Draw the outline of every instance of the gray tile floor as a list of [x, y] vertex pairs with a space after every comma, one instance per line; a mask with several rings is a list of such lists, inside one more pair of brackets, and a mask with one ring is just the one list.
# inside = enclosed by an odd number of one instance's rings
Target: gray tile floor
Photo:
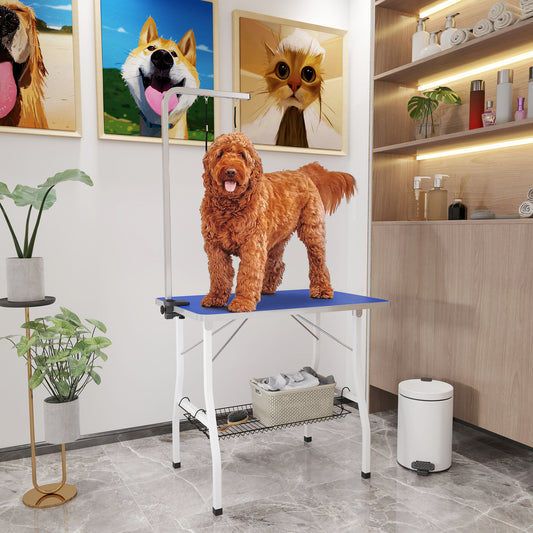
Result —
[[[67, 452], [68, 480], [79, 489], [76, 498], [61, 507], [39, 510], [25, 507], [21, 500], [23, 493], [31, 487], [31, 470], [29, 458], [0, 463], [0, 533], [93, 533], [242, 532], [430, 532], [435, 531], [502, 532], [533, 531], [533, 451], [460, 424], [454, 425], [453, 464], [449, 471], [422, 478], [396, 464], [396, 416], [393, 411], [371, 416], [372, 432], [372, 478], [364, 481], [360, 476], [360, 426], [357, 413], [343, 419], [312, 425], [313, 442], [303, 443], [302, 427], [221, 441], [223, 464], [223, 516], [213, 517], [211, 510], [211, 476], [209, 442], [202, 434], [190, 430], [182, 434], [182, 468], [174, 470], [171, 465], [170, 435], [134, 440]], [[59, 475], [59, 454], [38, 457], [38, 478], [41, 483], [53, 482]]]

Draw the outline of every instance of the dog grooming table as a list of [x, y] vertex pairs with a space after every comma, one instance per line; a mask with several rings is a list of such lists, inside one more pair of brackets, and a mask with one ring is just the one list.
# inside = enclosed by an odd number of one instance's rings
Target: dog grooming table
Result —
[[[248, 319], [260, 319], [267, 316], [279, 315], [293, 318], [313, 336], [313, 353], [311, 366], [318, 371], [320, 339], [321, 335], [326, 335], [348, 349], [353, 360], [355, 391], [355, 399], [358, 404], [362, 433], [362, 459], [361, 474], [363, 478], [370, 478], [370, 464], [371, 440], [368, 407], [368, 363], [365, 350], [361, 346], [361, 319], [364, 310], [388, 305], [389, 301], [337, 291], [331, 300], [309, 298], [309, 290], [284, 290], [271, 295], [263, 295], [255, 311], [246, 313], [231, 313], [225, 308], [205, 308], [201, 306], [202, 295], [186, 296], [173, 299], [159, 297], [156, 301], [165, 317], [171, 314], [180, 319], [176, 320], [176, 377], [172, 419], [172, 458], [175, 469], [181, 466], [179, 429], [180, 425], [179, 408], [184, 410], [189, 420], [197, 420], [209, 438], [212, 458], [212, 476], [213, 514], [222, 514], [222, 492], [220, 438], [227, 436], [228, 431], [219, 435], [213, 390], [213, 361], [229, 343]], [[203, 342], [203, 374], [205, 409], [194, 405], [187, 397], [183, 397], [184, 371], [184, 355]], [[352, 314], [352, 347], [344, 343], [319, 326], [321, 313], [348, 311]], [[187, 321], [180, 318], [196, 320], [202, 322], [203, 340], [185, 348], [184, 337], [184, 325]], [[234, 331], [217, 353], [213, 354], [213, 335], [232, 323], [235, 327]], [[311, 439], [305, 420], [304, 439], [308, 443]], [[270, 429], [253, 427], [252, 432]], [[221, 321], [225, 322], [215, 330], [215, 325]], [[248, 406], [237, 406], [240, 410]]]

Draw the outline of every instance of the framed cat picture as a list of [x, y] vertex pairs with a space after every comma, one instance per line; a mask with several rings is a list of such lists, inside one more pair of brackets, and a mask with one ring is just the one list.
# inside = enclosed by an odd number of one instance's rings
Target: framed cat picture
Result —
[[347, 150], [347, 31], [324, 27], [242, 11], [233, 11], [234, 90], [251, 94], [251, 100], [236, 103], [234, 129], [246, 134], [259, 149], [345, 155]]

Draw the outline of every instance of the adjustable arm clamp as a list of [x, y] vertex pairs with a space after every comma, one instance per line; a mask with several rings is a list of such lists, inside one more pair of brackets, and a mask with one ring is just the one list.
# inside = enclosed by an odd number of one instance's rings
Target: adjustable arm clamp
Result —
[[185, 316], [173, 310], [175, 306], [182, 306], [189, 305], [188, 301], [168, 299], [165, 299], [163, 305], [161, 305], [160, 310], [161, 314], [164, 315], [164, 319], [172, 319], [177, 317], [184, 320]]

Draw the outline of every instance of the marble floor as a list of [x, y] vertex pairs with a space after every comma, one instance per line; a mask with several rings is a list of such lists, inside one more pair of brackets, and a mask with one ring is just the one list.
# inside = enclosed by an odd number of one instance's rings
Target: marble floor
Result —
[[[67, 452], [69, 482], [77, 487], [78, 495], [64, 506], [42, 510], [25, 507], [21, 500], [23, 493], [31, 487], [31, 469], [29, 459], [0, 462], [0, 533], [91, 533], [250, 532], [443, 532], [454, 531], [494, 533], [525, 531], [533, 533], [533, 451], [461, 424], [454, 424], [453, 465], [449, 471], [422, 477], [399, 466], [396, 461], [396, 416], [394, 411], [371, 415], [372, 433], [372, 478], [364, 481], [360, 476], [360, 426], [357, 413], [343, 419], [312, 425], [313, 442], [304, 444], [301, 427], [221, 441], [223, 465], [223, 515], [216, 517], [211, 512], [211, 476], [209, 442], [202, 434], [192, 430], [182, 433], [182, 468], [174, 470], [171, 464], [170, 435], [133, 440]], [[41, 483], [53, 481], [59, 476], [59, 454], [38, 457], [38, 476]]]

